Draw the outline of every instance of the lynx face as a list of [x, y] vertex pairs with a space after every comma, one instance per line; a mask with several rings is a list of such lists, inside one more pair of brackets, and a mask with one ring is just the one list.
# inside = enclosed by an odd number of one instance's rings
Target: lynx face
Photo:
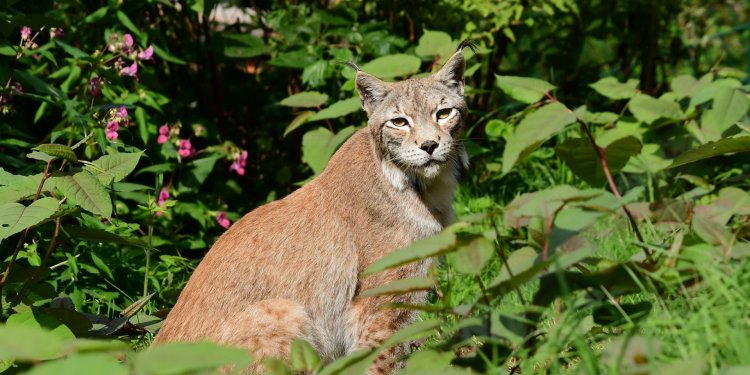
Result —
[[464, 121], [467, 111], [466, 103], [463, 98], [463, 77], [464, 65], [463, 54], [459, 51], [450, 59], [440, 71], [429, 77], [420, 79], [412, 79], [394, 83], [387, 83], [363, 72], [358, 73], [356, 83], [365, 109], [369, 116], [368, 126], [379, 147], [383, 161], [394, 165], [409, 176], [433, 179], [447, 167], [456, 168], [465, 163], [465, 154], [461, 141], [464, 131]]

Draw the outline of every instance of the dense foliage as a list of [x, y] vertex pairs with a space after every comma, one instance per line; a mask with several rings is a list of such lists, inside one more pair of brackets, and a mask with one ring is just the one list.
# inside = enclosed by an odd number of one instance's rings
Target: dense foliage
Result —
[[[422, 320], [396, 334], [380, 348], [419, 339], [403, 373], [655, 373], [745, 373], [750, 365], [750, 166], [747, 156], [750, 151], [750, 4], [741, 0], [562, 0], [318, 1], [229, 1], [193, 0], [95, 1], [3, 0], [0, 6], [0, 231], [1, 290], [0, 373], [171, 374], [205, 372], [234, 363], [236, 370], [251, 360], [244, 351], [207, 344], [171, 344], [144, 351], [199, 260], [221, 232], [253, 207], [284, 196], [322, 171], [335, 149], [365, 122], [346, 61], [356, 61], [365, 72], [390, 80], [421, 76], [437, 69], [463, 39], [473, 39], [480, 48], [468, 58], [466, 74], [469, 130], [465, 143], [473, 164], [455, 200], [458, 222], [440, 234], [393, 253], [364, 271], [371, 274], [430, 256], [439, 259], [429, 277], [403, 280], [364, 292], [370, 296], [430, 289], [432, 298], [426, 306], [391, 306], [423, 310]], [[362, 351], [323, 365], [308, 343], [296, 342], [289, 361], [268, 361], [268, 371], [283, 374], [306, 370], [323, 374], [362, 372], [378, 351]]]

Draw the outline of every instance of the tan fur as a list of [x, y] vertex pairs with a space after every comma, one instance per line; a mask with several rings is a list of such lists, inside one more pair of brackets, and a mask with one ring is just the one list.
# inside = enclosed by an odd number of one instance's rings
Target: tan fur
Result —
[[[362, 279], [358, 275], [369, 265], [395, 249], [406, 246], [414, 240], [435, 234], [451, 222], [453, 213], [451, 207], [457, 169], [465, 162], [465, 153], [458, 139], [463, 133], [463, 120], [466, 110], [463, 100], [463, 56], [459, 50], [442, 70], [429, 78], [388, 84], [364, 73], [358, 72], [357, 85], [370, 121], [367, 128], [356, 132], [335, 154], [322, 174], [286, 198], [260, 207], [246, 215], [220, 237], [195, 271], [154, 342], [208, 340], [248, 348], [258, 357], [272, 356], [285, 359], [294, 338], [303, 338], [314, 346], [325, 362], [363, 348], [377, 346], [395, 331], [415, 320], [415, 314], [409, 311], [380, 309], [385, 302], [420, 303], [425, 293], [394, 297], [359, 298], [357, 293], [396, 279], [424, 275], [429, 265], [424, 261]], [[380, 355], [368, 372], [374, 374], [391, 373], [400, 366], [399, 358], [405, 354], [406, 346], [400, 346]], [[452, 103], [459, 111], [449, 124], [438, 124], [434, 117], [435, 110]], [[442, 142], [431, 157], [437, 161], [421, 168], [426, 152], [418, 145], [426, 139]], [[383, 122], [397, 115], [410, 117], [414, 123], [410, 129], [397, 129]]]

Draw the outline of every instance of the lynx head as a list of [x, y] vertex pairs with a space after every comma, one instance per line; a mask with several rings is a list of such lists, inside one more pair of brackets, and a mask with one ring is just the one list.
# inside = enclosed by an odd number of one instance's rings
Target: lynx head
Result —
[[440, 175], [448, 167], [451, 173], [466, 165], [466, 156], [461, 140], [465, 131], [464, 122], [467, 112], [467, 107], [463, 97], [464, 91], [464, 59], [462, 49], [472, 44], [462, 41], [457, 51], [444, 65], [439, 71], [426, 78], [412, 79], [391, 83], [383, 81], [359, 70], [356, 77], [356, 86], [364, 109], [368, 116], [368, 127], [377, 146], [384, 172], [394, 185], [398, 187], [392, 175], [396, 173], [413, 181], [417, 180], [426, 183]]

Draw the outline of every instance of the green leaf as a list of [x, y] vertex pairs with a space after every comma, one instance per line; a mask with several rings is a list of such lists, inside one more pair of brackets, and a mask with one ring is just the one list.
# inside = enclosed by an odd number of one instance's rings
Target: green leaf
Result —
[[211, 154], [203, 158], [196, 159], [188, 164], [192, 167], [190, 170], [191, 175], [194, 177], [199, 184], [202, 184], [213, 170], [216, 162], [222, 157], [217, 154]]
[[671, 100], [660, 98], [656, 98], [642, 94], [638, 94], [630, 100], [628, 108], [639, 121], [649, 124], [660, 118], [669, 119], [678, 119], [683, 117], [683, 113], [678, 104]]
[[320, 127], [307, 132], [303, 137], [302, 142], [302, 151], [303, 153], [302, 160], [310, 166], [316, 174], [322, 172], [330, 158], [341, 144], [356, 131], [356, 128], [351, 126], [343, 129], [335, 135], [325, 128]]
[[[63, 99], [64, 97], [63, 93], [58, 89], [48, 84], [43, 80], [23, 70], [18, 69], [14, 71], [14, 75], [20, 80], [24, 83], [24, 87], [29, 86], [33, 87], [36, 92], [41, 95], [48, 95], [58, 100]], [[32, 94], [25, 93], [24, 96], [29, 96]], [[38, 98], [41, 100], [46, 100], [43, 98]]]
[[731, 138], [727, 138], [714, 142], [709, 142], [689, 151], [684, 152], [675, 158], [669, 168], [673, 168], [698, 161], [725, 154], [740, 152], [750, 152], [750, 136], [740, 136], [742, 137]]
[[187, 64], [187, 62], [172, 55], [168, 52], [157, 45], [152, 45], [154, 53], [159, 57], [165, 61], [181, 65], [183, 65]]
[[[369, 365], [374, 359], [372, 350], [364, 348], [353, 352], [346, 356], [338, 358], [323, 368], [319, 373], [319, 375], [343, 375], [356, 374], [357, 372], [352, 371], [352, 367], [363, 365]], [[359, 373], [364, 373], [364, 371], [360, 371]], [[364, 362], [369, 360], [369, 363]]]
[[47, 181], [66, 196], [70, 202], [90, 212], [106, 217], [110, 217], [112, 212], [112, 202], [103, 184], [92, 174], [88, 171], [80, 169], [76, 169], [72, 171], [64, 174], [53, 174]]
[[55, 213], [58, 207], [58, 202], [55, 198], [45, 197], [37, 200], [27, 207], [15, 202], [0, 205], [0, 240], [4, 239], [27, 228], [38, 224], [50, 217]]
[[155, 346], [136, 354], [132, 362], [135, 368], [135, 372], [141, 374], [159, 375], [207, 372], [226, 366], [236, 366], [240, 368], [247, 366], [251, 361], [248, 353], [245, 349], [222, 347], [209, 342], [196, 342], [194, 343], [167, 343]]
[[528, 77], [506, 76], [496, 75], [496, 85], [506, 94], [518, 101], [529, 104], [535, 103], [546, 96], [546, 94], [557, 87], [543, 80]]
[[434, 286], [434, 282], [429, 277], [419, 277], [415, 278], [411, 278], [399, 279], [376, 287], [365, 291], [360, 295], [363, 297], [370, 297], [382, 295], [395, 295], [408, 293], [416, 291], [431, 290]]
[[282, 52], [273, 57], [269, 62], [270, 65], [289, 68], [303, 69], [316, 61], [315, 56], [311, 55], [307, 50], [303, 49], [286, 52]]
[[104, 18], [104, 17], [107, 13], [109, 9], [109, 8], [105, 6], [98, 9], [85, 17], [84, 20], [85, 23], [91, 23], [96, 22]]
[[611, 99], [617, 100], [620, 99], [629, 99], [638, 93], [637, 88], [639, 81], [635, 79], [630, 79], [624, 83], [619, 82], [617, 78], [609, 76], [601, 79], [594, 83], [589, 85], [592, 88], [600, 94]]
[[70, 55], [76, 58], [83, 59], [90, 59], [90, 56], [86, 53], [77, 48], [66, 43], [58, 39], [54, 39], [55, 44], [59, 45], [62, 49]]
[[448, 33], [440, 31], [425, 30], [423, 35], [420, 37], [419, 42], [415, 50], [415, 54], [421, 57], [432, 59], [438, 56], [438, 62], [441, 63], [445, 61], [455, 53], [458, 43], [453, 41]]
[[687, 97], [691, 97], [696, 93], [708, 86], [712, 82], [713, 78], [712, 73], [708, 73], [698, 80], [691, 76], [687, 75], [681, 75], [674, 78], [671, 82], [671, 88], [678, 100]]
[[65, 228], [66, 233], [70, 235], [71, 238], [80, 239], [94, 242], [113, 243], [124, 245], [134, 246], [144, 248], [149, 248], [149, 245], [140, 239], [126, 237], [99, 229], [77, 226], [70, 226]]
[[314, 114], [307, 119], [307, 122], [317, 121], [325, 119], [331, 119], [341, 117], [357, 111], [361, 108], [361, 103], [358, 97], [351, 98], [339, 101], [324, 109]]
[[47, 360], [60, 357], [63, 347], [62, 342], [58, 336], [38, 327], [30, 326], [14, 326], [0, 325], [0, 360], [16, 359], [22, 361], [32, 361]]
[[288, 125], [283, 135], [284, 137], [291, 132], [295, 130], [307, 122], [308, 118], [314, 114], [314, 111], [303, 111], [297, 115], [293, 121]]
[[75, 339], [75, 335], [73, 333], [65, 324], [51, 316], [36, 309], [35, 309], [11, 315], [8, 319], [7, 324], [10, 327], [17, 327], [21, 326], [26, 327], [34, 327], [48, 330], [48, 332], [54, 335], [62, 342], [69, 340]]
[[423, 259], [444, 254], [454, 249], [456, 242], [456, 236], [454, 231], [444, 231], [434, 236], [415, 241], [405, 248], [394, 250], [372, 264], [362, 272], [362, 276], [370, 275], [384, 270], [394, 268], [409, 263]]
[[248, 33], [242, 34], [237, 34], [221, 33], [221, 38], [225, 40], [226, 44], [224, 47], [224, 56], [231, 58], [251, 58], [259, 56], [267, 52], [266, 46], [263, 40], [255, 36]]
[[142, 39], [142, 35], [141, 31], [130, 19], [127, 14], [119, 10], [116, 12], [116, 16], [123, 26], [124, 26], [134, 34], [138, 39]]
[[365, 64], [361, 68], [361, 70], [381, 79], [388, 79], [410, 75], [418, 72], [422, 61], [417, 57], [411, 55], [401, 54], [395, 54], [380, 57]]
[[292, 342], [289, 358], [293, 371], [310, 371], [315, 372], [320, 364], [320, 359], [315, 349], [306, 341], [301, 339], [297, 339]]
[[108, 353], [94, 353], [92, 354], [75, 354], [61, 360], [46, 362], [36, 366], [26, 373], [28, 375], [74, 375], [83, 373], [117, 375], [125, 375], [129, 374], [129, 370], [127, 366], [123, 364], [113, 355]]
[[[569, 138], [555, 148], [556, 153], [571, 169], [573, 173], [593, 187], [598, 187], [602, 185], [607, 181], [600, 161], [591, 144], [587, 139], [575, 138]], [[632, 136], [627, 136], [610, 143], [604, 150], [608, 167], [610, 171], [613, 175], [619, 172], [627, 163], [630, 157], [640, 154], [642, 147], [641, 142], [636, 138]]]
[[114, 182], [119, 182], [131, 173], [137, 165], [143, 151], [132, 153], [121, 153], [104, 156], [90, 163], [96, 166], [87, 165], [83, 168], [91, 173], [104, 185], [108, 185]]
[[523, 248], [513, 251], [507, 259], [507, 262], [501, 265], [499, 274], [492, 283], [492, 285], [496, 285], [511, 279], [511, 275], [515, 276], [527, 270], [532, 266], [533, 266], [538, 256], [537, 252], [531, 247], [523, 247]]
[[459, 247], [457, 251], [453, 253], [454, 259], [454, 264], [457, 271], [465, 274], [478, 275], [490, 259], [494, 253], [494, 246], [493, 242], [484, 237], [476, 237], [468, 243]]
[[68, 161], [72, 163], [77, 163], [78, 159], [75, 153], [71, 147], [65, 145], [55, 144], [43, 144], [38, 146], [33, 149], [47, 154], [53, 156], [61, 158]]
[[553, 103], [542, 107], [528, 115], [521, 121], [515, 131], [508, 139], [503, 154], [502, 174], [507, 174], [517, 162], [525, 157], [533, 151], [542, 143], [559, 132], [567, 125], [576, 121], [576, 116], [561, 103]]
[[418, 321], [403, 328], [396, 332], [381, 345], [381, 349], [391, 347], [397, 344], [416, 339], [429, 335], [431, 332], [440, 327], [441, 322], [439, 318], [427, 319], [429, 320]]
[[745, 116], [750, 108], [750, 101], [744, 92], [738, 89], [727, 87], [722, 87], [718, 89], [711, 109], [707, 111], [701, 122], [701, 127], [705, 129], [707, 128], [712, 129], [718, 140], [721, 134]]
[[323, 104], [328, 100], [328, 95], [315, 91], [308, 91], [306, 92], [301, 92], [290, 96], [282, 100], [279, 104], [286, 106], [293, 107], [303, 107], [307, 108], [312, 107], [318, 107]]

